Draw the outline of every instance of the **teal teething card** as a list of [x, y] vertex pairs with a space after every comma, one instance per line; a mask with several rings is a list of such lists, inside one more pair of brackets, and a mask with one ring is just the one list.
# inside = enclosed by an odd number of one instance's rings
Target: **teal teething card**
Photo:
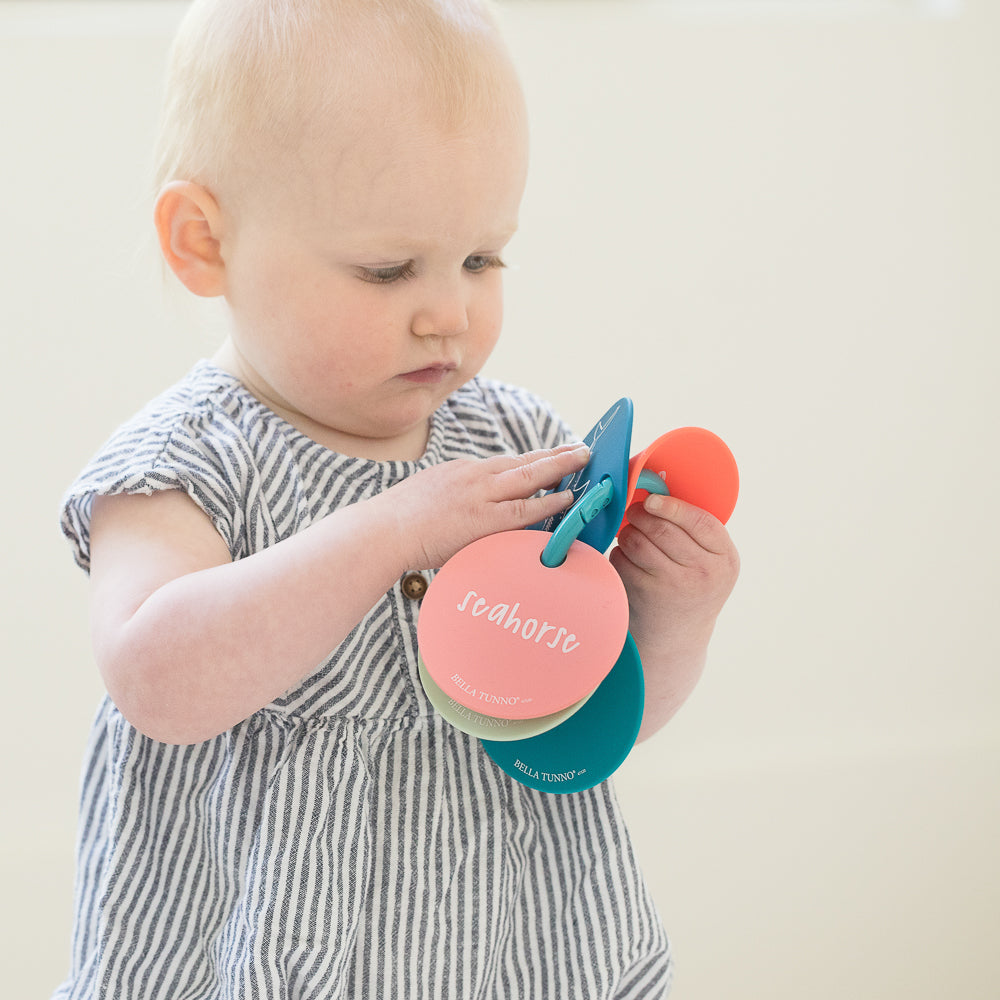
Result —
[[485, 751], [499, 767], [522, 784], [541, 791], [566, 793], [585, 790], [607, 779], [627, 757], [638, 735], [644, 709], [644, 685], [641, 661], [634, 641], [629, 633], [624, 647], [611, 671], [586, 703], [560, 725], [532, 738], [512, 741], [480, 740]]
[[[613, 488], [608, 505], [589, 521], [578, 535], [579, 540], [602, 552], [607, 550], [616, 536], [624, 514], [628, 491], [628, 471], [634, 407], [631, 399], [624, 397], [611, 406], [583, 439], [591, 450], [590, 460], [584, 468], [560, 483], [558, 490], [572, 490], [575, 502], [605, 478], [609, 478]], [[531, 527], [553, 533], [564, 516], [565, 511]]]

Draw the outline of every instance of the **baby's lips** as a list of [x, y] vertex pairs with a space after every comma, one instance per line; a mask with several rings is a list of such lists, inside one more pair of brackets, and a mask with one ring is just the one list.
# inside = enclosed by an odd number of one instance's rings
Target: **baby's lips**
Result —
[[648, 469], [663, 480], [670, 494], [709, 512], [725, 524], [734, 510], [739, 490], [739, 474], [735, 458], [726, 444], [714, 433], [699, 427], [683, 427], [669, 431], [629, 461], [626, 512], [621, 525], [627, 524], [627, 509], [632, 503], [645, 497], [647, 492], [637, 486], [640, 474]]

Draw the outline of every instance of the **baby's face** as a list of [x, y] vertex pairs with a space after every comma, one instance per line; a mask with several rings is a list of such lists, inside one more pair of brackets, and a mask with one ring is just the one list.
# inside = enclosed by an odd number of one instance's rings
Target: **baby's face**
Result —
[[444, 399], [479, 371], [497, 341], [502, 320], [501, 254], [516, 228], [526, 171], [527, 145], [523, 124], [481, 126], [455, 135], [401, 116], [401, 120], [381, 128], [366, 122], [349, 143], [310, 143], [297, 154], [297, 168], [274, 193], [265, 192], [229, 212], [221, 250], [226, 261], [226, 296], [232, 315], [232, 332], [224, 361], [256, 394], [308, 435], [339, 451], [370, 458], [417, 458], [425, 447], [428, 418]]

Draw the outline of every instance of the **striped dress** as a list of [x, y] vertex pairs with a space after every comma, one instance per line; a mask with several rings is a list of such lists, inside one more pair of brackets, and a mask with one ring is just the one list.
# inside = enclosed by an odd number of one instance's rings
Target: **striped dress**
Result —
[[[54, 996], [60, 1000], [381, 1000], [529, 1000], [665, 997], [672, 976], [668, 942], [638, 867], [612, 788], [607, 783], [585, 792], [557, 796], [520, 786], [491, 763], [477, 742], [437, 717], [420, 687], [415, 636], [419, 602], [397, 582], [337, 649], [301, 684], [226, 733], [194, 746], [170, 746], [142, 736], [106, 698], [96, 716], [83, 770], [71, 972]], [[93, 496], [183, 488], [210, 517], [236, 560], [276, 543], [339, 507], [374, 496], [422, 467], [462, 457], [519, 452], [556, 445], [568, 431], [542, 402], [524, 391], [476, 378], [434, 413], [426, 454], [417, 462], [360, 460], [335, 454], [295, 430], [214, 365], [204, 362], [117, 432], [72, 487], [63, 510], [63, 527], [81, 567], [89, 568], [89, 518]]]

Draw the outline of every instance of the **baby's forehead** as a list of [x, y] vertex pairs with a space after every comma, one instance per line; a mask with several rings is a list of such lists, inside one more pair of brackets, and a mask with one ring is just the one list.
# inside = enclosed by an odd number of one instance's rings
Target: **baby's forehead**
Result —
[[[397, 111], [406, 108], [455, 132], [501, 114], [519, 113], [522, 97], [518, 78], [501, 37], [491, 23], [484, 20], [474, 32], [465, 25], [443, 24], [439, 19], [414, 18], [373, 34], [366, 32], [364, 21], [310, 42], [318, 46], [311, 58], [320, 71], [314, 81], [323, 89], [326, 106], [340, 104], [343, 111], [362, 113], [381, 104]], [[417, 4], [421, 9], [440, 5], [422, 2]], [[311, 83], [303, 78], [304, 87]]]
[[[389, 39], [385, 45], [377, 46], [367, 55], [353, 48], [347, 58], [319, 58], [313, 62], [316, 72], [295, 77], [303, 95], [297, 106], [302, 125], [298, 135], [304, 146], [340, 152], [347, 161], [365, 157], [365, 150], [378, 146], [383, 154], [391, 155], [394, 140], [412, 144], [415, 136], [425, 135], [429, 143], [437, 144], [442, 136], [480, 143], [485, 135], [502, 134], [515, 143], [526, 134], [526, 113], [519, 79], [499, 38], [483, 37], [477, 52], [467, 47], [436, 48], [432, 55], [406, 43], [406, 37]], [[277, 136], [281, 141], [288, 123], [278, 123]]]

